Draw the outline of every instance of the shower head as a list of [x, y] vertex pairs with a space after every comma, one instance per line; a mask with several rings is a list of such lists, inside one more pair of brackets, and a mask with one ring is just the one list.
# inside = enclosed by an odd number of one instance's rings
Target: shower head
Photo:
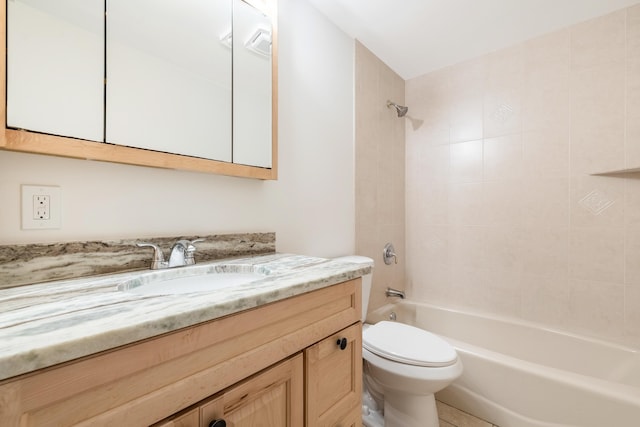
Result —
[[399, 105], [393, 102], [388, 100], [387, 103], [387, 107], [389, 108], [393, 107], [396, 110], [398, 117], [403, 117], [407, 114], [408, 110], [408, 107]]

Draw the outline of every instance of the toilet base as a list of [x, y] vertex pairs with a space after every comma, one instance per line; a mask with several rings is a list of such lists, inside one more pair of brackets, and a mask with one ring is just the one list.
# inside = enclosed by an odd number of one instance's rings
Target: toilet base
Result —
[[438, 417], [434, 394], [424, 395], [416, 395], [397, 392], [386, 393], [384, 397], [384, 413], [385, 427], [439, 427]]

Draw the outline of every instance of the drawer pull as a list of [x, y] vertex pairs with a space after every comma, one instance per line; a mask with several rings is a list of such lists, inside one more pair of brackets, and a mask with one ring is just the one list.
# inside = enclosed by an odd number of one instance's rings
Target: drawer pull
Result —
[[214, 420], [209, 423], [209, 427], [226, 427], [226, 422], [222, 419], [218, 419], [220, 420]]
[[337, 340], [337, 345], [339, 346], [340, 350], [345, 350], [347, 346], [348, 342], [346, 338], [342, 338]]

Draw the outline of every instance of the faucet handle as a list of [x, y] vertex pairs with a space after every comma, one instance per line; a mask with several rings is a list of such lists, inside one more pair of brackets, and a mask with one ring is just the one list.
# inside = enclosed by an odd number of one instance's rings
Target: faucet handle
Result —
[[202, 242], [206, 240], [204, 238], [200, 238], [192, 241], [185, 240], [183, 241], [185, 249], [185, 265], [191, 265], [195, 264], [194, 254], [197, 248], [196, 249], [195, 243]]
[[146, 242], [138, 242], [135, 244], [139, 247], [149, 247], [153, 248], [154, 252], [150, 268], [154, 270], [164, 268], [168, 265], [167, 264], [164, 258], [164, 255], [160, 247], [152, 243]]
[[389, 265], [392, 263], [392, 259], [394, 260], [396, 265], [398, 263], [397, 254], [396, 256], [395, 250], [392, 244], [391, 243], [387, 243], [384, 247], [383, 252], [383, 259], [385, 264]]

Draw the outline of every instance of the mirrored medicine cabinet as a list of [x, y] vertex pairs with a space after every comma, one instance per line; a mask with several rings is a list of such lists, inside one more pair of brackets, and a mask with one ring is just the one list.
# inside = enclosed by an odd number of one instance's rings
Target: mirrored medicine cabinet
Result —
[[263, 179], [277, 179], [277, 57], [275, 0], [1, 0], [5, 31], [1, 33], [7, 48], [1, 69], [6, 71], [3, 87], [6, 102], [3, 106], [4, 133], [0, 139], [0, 149], [168, 168], [181, 169]]

